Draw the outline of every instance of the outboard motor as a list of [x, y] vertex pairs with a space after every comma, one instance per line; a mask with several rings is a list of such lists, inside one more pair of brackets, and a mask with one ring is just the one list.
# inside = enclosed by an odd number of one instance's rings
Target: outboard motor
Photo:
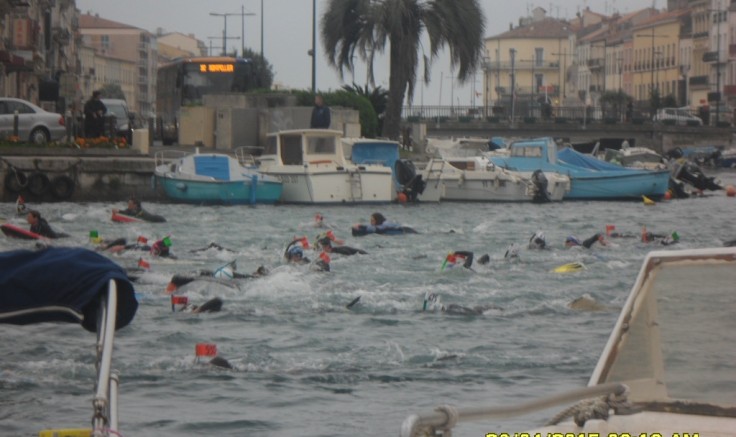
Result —
[[547, 190], [548, 186], [548, 180], [545, 175], [541, 169], [536, 169], [531, 176], [531, 180], [534, 186], [535, 192], [533, 197], [533, 201], [538, 203], [547, 202], [551, 201]]
[[709, 190], [714, 191], [724, 189], [721, 185], [716, 182], [714, 177], [707, 177], [697, 165], [691, 162], [687, 162], [682, 166], [677, 175], [677, 178], [690, 184], [694, 187], [700, 190]]
[[417, 174], [415, 166], [412, 161], [405, 159], [401, 159], [396, 161], [395, 167], [397, 180], [403, 187], [402, 191], [406, 196], [408, 202], [416, 202], [418, 195], [422, 194], [426, 186], [426, 181], [424, 181], [421, 174]]

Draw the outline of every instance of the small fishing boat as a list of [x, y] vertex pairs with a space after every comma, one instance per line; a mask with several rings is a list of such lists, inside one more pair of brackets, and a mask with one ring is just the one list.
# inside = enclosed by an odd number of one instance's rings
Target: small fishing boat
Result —
[[519, 172], [507, 170], [493, 164], [487, 157], [479, 156], [469, 157], [437, 158], [430, 160], [421, 174], [426, 186], [420, 200], [507, 202], [523, 202], [532, 201], [541, 202], [562, 200], [564, 195], [570, 190], [570, 180], [567, 176], [550, 172], [546, 173], [539, 170], [532, 172]]
[[268, 135], [266, 147], [262, 155], [257, 158], [260, 173], [280, 179], [283, 184], [282, 201], [286, 203], [307, 204], [342, 204], [387, 203], [393, 199], [394, 195], [392, 188], [392, 168], [379, 164], [357, 164], [347, 159], [341, 142], [343, 134], [339, 131], [322, 129], [283, 130]]
[[281, 181], [274, 177], [262, 174], [254, 168], [244, 166], [235, 158], [226, 154], [212, 153], [201, 153], [198, 148], [193, 155], [178, 151], [166, 151], [156, 153], [154, 175], [156, 183], [161, 184], [167, 196], [174, 201], [199, 204], [252, 204], [261, 203], [272, 204], [280, 200], [283, 188]]
[[736, 279], [736, 247], [650, 252], [646, 258], [586, 387], [517, 405], [458, 407], [444, 404], [433, 411], [407, 417], [401, 427], [400, 436], [450, 435], [454, 426], [461, 422], [512, 417], [550, 408], [560, 411], [540, 429], [532, 423], [522, 429], [506, 431], [510, 435], [549, 436], [623, 436], [684, 436], [697, 434], [703, 436], [736, 436], [736, 401], [733, 388], [736, 333], [733, 324], [733, 302]]
[[670, 174], [668, 170], [647, 170], [626, 168], [597, 159], [566, 148], [558, 152], [556, 144], [552, 138], [540, 138], [518, 141], [510, 144], [510, 157], [489, 156], [490, 160], [498, 166], [512, 171], [532, 171], [540, 169], [546, 173], [552, 172], [568, 176], [571, 183], [570, 191], [565, 195], [564, 200], [640, 200], [643, 195], [656, 200], [663, 197], [669, 186]]
[[[40, 251], [20, 250], [0, 253], [0, 265], [4, 266], [0, 274], [0, 323], [19, 325], [66, 322], [80, 324], [86, 330], [97, 334], [96, 344], [90, 340], [90, 352], [96, 355], [95, 367], [97, 371], [92, 408], [89, 412], [92, 417], [92, 428], [57, 429], [40, 431], [38, 436], [94, 436], [105, 437], [122, 435], [120, 431], [118, 409], [118, 374], [112, 367], [112, 359], [115, 331], [126, 326], [132, 321], [138, 306], [133, 286], [122, 268], [107, 258], [90, 250], [79, 248], [48, 248]], [[59, 410], [68, 410], [70, 405], [59, 405]], [[44, 422], [43, 418], [38, 418], [37, 423]], [[66, 338], [62, 341], [81, 340]], [[84, 399], [86, 405], [90, 400]]]

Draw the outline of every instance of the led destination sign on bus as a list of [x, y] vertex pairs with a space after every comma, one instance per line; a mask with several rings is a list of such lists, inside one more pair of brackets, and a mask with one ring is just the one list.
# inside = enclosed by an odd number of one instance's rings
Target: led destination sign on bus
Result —
[[216, 73], [230, 73], [234, 72], [234, 64], [218, 63], [211, 63], [209, 64], [200, 64], [200, 72], [207, 73], [205, 72]]

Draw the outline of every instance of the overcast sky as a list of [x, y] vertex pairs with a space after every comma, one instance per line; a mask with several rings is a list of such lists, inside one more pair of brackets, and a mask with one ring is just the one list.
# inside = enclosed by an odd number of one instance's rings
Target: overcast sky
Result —
[[[77, 6], [83, 13], [97, 14], [101, 17], [155, 32], [158, 27], [167, 32], [179, 32], [193, 35], [213, 47], [216, 54], [220, 51], [225, 20], [222, 16], [210, 16], [211, 12], [240, 14], [242, 9], [255, 15], [245, 17], [245, 46], [259, 52], [261, 45], [261, 5], [263, 4], [264, 55], [274, 67], [276, 82], [290, 88], [311, 89], [311, 59], [306, 52], [311, 48], [312, 22], [312, 0], [76, 0]], [[622, 0], [558, 0], [542, 2], [529, 2], [502, 0], [480, 0], [486, 19], [486, 37], [501, 33], [536, 6], [540, 6], [547, 10], [549, 15], [567, 19], [586, 6], [597, 12], [611, 14], [616, 11], [624, 13], [650, 6], [652, 1]], [[470, 105], [472, 96], [472, 80], [464, 86], [451, 79], [449, 59], [444, 53], [433, 63], [430, 85], [416, 86], [414, 104], [439, 105], [449, 105], [451, 95], [456, 104]], [[353, 83], [353, 76], [346, 71], [342, 82], [337, 72], [327, 64], [318, 34], [317, 39], [317, 90], [339, 89], [343, 83]], [[388, 88], [388, 66], [383, 58], [377, 62], [374, 70], [377, 85]], [[243, 27], [240, 15], [227, 17], [227, 37], [241, 37]], [[366, 84], [366, 66], [356, 61], [354, 81], [361, 85]], [[319, 30], [319, 19], [325, 8], [327, 0], [317, 0], [317, 17]], [[241, 48], [241, 40], [227, 39], [229, 50]], [[480, 73], [475, 80], [476, 91], [481, 92], [482, 82]], [[653, 0], [656, 8], [664, 8], [667, 3], [663, 0]]]

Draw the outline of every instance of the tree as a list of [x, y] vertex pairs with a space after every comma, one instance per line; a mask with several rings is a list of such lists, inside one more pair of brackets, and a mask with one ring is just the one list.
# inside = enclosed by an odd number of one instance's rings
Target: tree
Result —
[[243, 57], [252, 61], [255, 75], [255, 84], [253, 84], [253, 88], [258, 89], [270, 89], [273, 82], [274, 74], [272, 65], [259, 53], [257, 53], [246, 47]]
[[367, 84], [363, 87], [354, 83], [351, 85], [345, 85], [341, 88], [346, 91], [363, 97], [369, 100], [378, 118], [378, 132], [382, 132], [383, 119], [387, 104], [388, 96], [388, 92], [380, 86], [376, 87], [370, 90]]
[[412, 100], [417, 74], [419, 52], [422, 48], [421, 34], [426, 30], [429, 40], [429, 53], [423, 53], [424, 67], [424, 81], [428, 83], [431, 63], [445, 44], [449, 49], [452, 66], [458, 71], [457, 77], [462, 83], [472, 76], [479, 63], [485, 24], [484, 16], [477, 0], [330, 0], [321, 21], [321, 37], [329, 62], [342, 75], [344, 69], [353, 72], [355, 53], [369, 65], [369, 80], [373, 84], [372, 66], [375, 53], [383, 53], [389, 43], [389, 59], [390, 65], [388, 99], [383, 126], [383, 136], [394, 139], [399, 139], [401, 110], [405, 96]]

